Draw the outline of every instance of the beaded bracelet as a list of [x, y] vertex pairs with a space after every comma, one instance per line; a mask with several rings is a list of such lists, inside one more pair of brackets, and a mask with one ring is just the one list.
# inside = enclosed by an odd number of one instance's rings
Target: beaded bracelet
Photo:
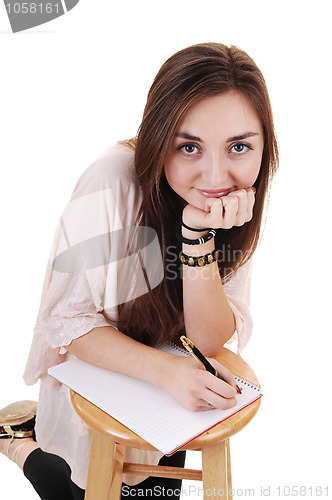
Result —
[[193, 240], [183, 237], [181, 233], [181, 223], [177, 224], [175, 232], [176, 234], [177, 239], [178, 239], [183, 243], [190, 245], [196, 245], [205, 243], [210, 240], [216, 235], [216, 231], [215, 229], [211, 229], [207, 235], [203, 237]]
[[215, 250], [210, 253], [203, 256], [194, 257], [185, 255], [182, 251], [180, 254], [180, 259], [182, 263], [182, 264], [187, 265], [191, 267], [196, 267], [194, 266], [202, 267], [208, 264], [210, 264], [218, 260], [219, 254], [218, 250]]

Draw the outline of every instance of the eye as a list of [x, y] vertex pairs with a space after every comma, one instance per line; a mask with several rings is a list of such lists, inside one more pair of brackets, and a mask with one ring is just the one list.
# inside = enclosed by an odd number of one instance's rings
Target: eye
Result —
[[236, 155], [242, 155], [248, 152], [248, 150], [252, 150], [252, 148], [249, 144], [243, 143], [236, 143], [231, 147], [230, 151]]
[[195, 154], [199, 153], [199, 149], [197, 145], [190, 143], [185, 143], [187, 144], [182, 144], [182, 145], [178, 147], [178, 150], [182, 152], [184, 154], [188, 156], [192, 156]]

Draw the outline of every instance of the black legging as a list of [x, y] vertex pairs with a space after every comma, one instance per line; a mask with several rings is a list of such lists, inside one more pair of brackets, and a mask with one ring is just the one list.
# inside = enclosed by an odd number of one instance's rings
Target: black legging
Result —
[[[23, 470], [24, 474], [32, 484], [34, 488], [42, 500], [83, 500], [85, 491], [77, 486], [70, 478], [71, 474], [71, 469], [64, 459], [56, 455], [45, 452], [38, 448], [30, 454], [24, 464]], [[135, 486], [129, 486], [123, 483], [121, 499], [137, 497], [140, 498], [165, 498], [173, 500], [177, 500], [180, 498], [181, 480], [174, 479], [150, 477]], [[179, 467], [183, 467], [185, 459], [185, 452], [178, 452], [170, 457], [163, 456], [158, 464]]]

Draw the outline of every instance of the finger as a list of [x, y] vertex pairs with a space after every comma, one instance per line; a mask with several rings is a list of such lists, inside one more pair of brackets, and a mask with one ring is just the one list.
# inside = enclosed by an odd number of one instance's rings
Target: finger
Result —
[[[232, 385], [225, 381], [211, 374], [211, 378], [207, 383], [205, 387], [206, 388], [220, 396], [226, 399], [230, 399], [236, 396], [237, 392], [236, 388]], [[204, 398], [205, 400], [205, 397], [201, 392], [200, 397]]]
[[219, 228], [221, 227], [224, 209], [222, 200], [219, 198], [208, 198], [205, 202], [205, 211], [207, 212], [207, 216], [205, 218], [205, 222], [208, 227], [215, 228]]
[[216, 360], [212, 358], [208, 358], [209, 362], [213, 366], [226, 382], [226, 383], [230, 385], [236, 389], [236, 385], [237, 385], [234, 375], [226, 368], [220, 363]]
[[238, 204], [237, 205], [237, 212], [233, 221], [233, 225], [236, 226], [242, 226], [248, 220], [247, 216], [248, 204], [248, 194], [246, 189], [242, 189], [236, 191], [232, 193], [230, 193], [229, 197], [234, 197], [236, 196]]
[[247, 192], [244, 188], [243, 190], [239, 190], [237, 195], [238, 201], [238, 211], [236, 215], [236, 219], [235, 224], [237, 226], [242, 226], [247, 220], [248, 198], [248, 194]]
[[237, 404], [237, 400], [236, 400], [235, 396], [231, 398], [225, 398], [214, 392], [206, 388], [203, 395], [205, 400], [209, 402], [211, 406], [224, 410], [232, 408]]
[[236, 396], [237, 392], [236, 388], [236, 384], [232, 385], [226, 381], [226, 376], [227, 376], [230, 381], [232, 381], [229, 376], [224, 372], [222, 376], [225, 377], [225, 380], [222, 380], [214, 375], [204, 370], [200, 370], [199, 369], [200, 373], [196, 375], [195, 400], [200, 399], [214, 403], [207, 398], [206, 389], [214, 393], [219, 397], [226, 399], [231, 399]]
[[[198, 398], [196, 397], [191, 403], [188, 407], [191, 411], [210, 411], [211, 409], [215, 409], [215, 407], [210, 401], [203, 399], [199, 397]], [[208, 396], [210, 396], [209, 392], [204, 393]]]
[[207, 213], [211, 212], [212, 207], [215, 205], [221, 206], [220, 205], [220, 198], [207, 198], [205, 201], [205, 210]]
[[195, 227], [200, 228], [198, 227], [206, 228], [207, 226], [205, 222], [205, 219], [207, 215], [206, 211], [193, 206], [189, 204], [184, 208], [182, 215], [182, 219], [187, 225], [191, 227]]
[[197, 403], [198, 412], [199, 411], [209, 411], [216, 408], [215, 406], [210, 403], [210, 401], [200, 400]]
[[[254, 198], [254, 192], [253, 188], [248, 188], [235, 191], [226, 196], [226, 203], [228, 207], [226, 210], [226, 222], [228, 227], [241, 226], [252, 219], [253, 212]], [[237, 200], [237, 211], [235, 214], [232, 208], [232, 203], [235, 203], [234, 198], [238, 199]]]
[[223, 214], [224, 209], [222, 199], [220, 198], [216, 199], [215, 198], [214, 202], [211, 207], [211, 214], [212, 216], [217, 218], [218, 222], [219, 221]]
[[223, 226], [221, 226], [225, 229], [229, 229], [233, 227], [236, 219], [236, 217], [238, 210], [238, 200], [237, 196], [231, 196], [229, 195], [223, 199], [224, 209], [223, 222]]
[[248, 188], [247, 191], [248, 200], [247, 213], [247, 222], [251, 220], [253, 216], [253, 209], [255, 201], [255, 195], [254, 188]]
[[[247, 188], [233, 192], [228, 196], [237, 195], [239, 202], [239, 207], [237, 215], [238, 219], [239, 217], [238, 224], [240, 225], [252, 219], [252, 212], [255, 201], [255, 194], [256, 190], [252, 187]], [[241, 214], [244, 218], [242, 220]]]

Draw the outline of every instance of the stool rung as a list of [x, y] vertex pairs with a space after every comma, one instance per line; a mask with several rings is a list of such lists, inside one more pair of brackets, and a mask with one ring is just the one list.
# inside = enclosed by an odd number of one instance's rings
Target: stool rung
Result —
[[202, 470], [186, 469], [181, 467], [157, 466], [129, 463], [123, 463], [123, 473], [129, 474], [133, 474], [145, 476], [164, 477], [168, 478], [177, 479], [197, 480], [202, 481]]

